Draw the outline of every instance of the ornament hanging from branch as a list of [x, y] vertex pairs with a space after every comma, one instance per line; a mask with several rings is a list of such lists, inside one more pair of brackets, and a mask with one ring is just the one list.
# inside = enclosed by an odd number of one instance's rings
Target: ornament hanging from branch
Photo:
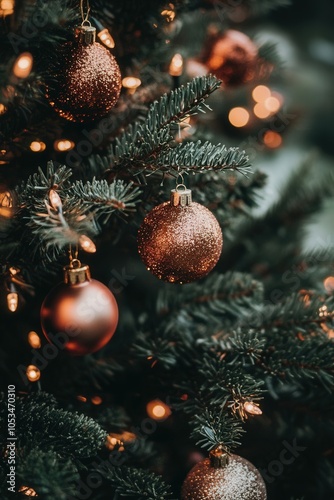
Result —
[[258, 470], [247, 460], [237, 455], [229, 455], [223, 451], [221, 446], [210, 452], [210, 457], [196, 464], [190, 471], [183, 484], [181, 496], [182, 500], [234, 500], [238, 499], [247, 500], [266, 500], [267, 497], [265, 484]]
[[96, 42], [96, 28], [92, 27], [88, 18], [90, 9], [87, 1], [87, 14], [85, 16], [83, 8], [83, 0], [81, 0], [82, 25], [77, 28], [75, 33], [76, 37], [75, 41], [66, 43], [61, 47], [54, 63], [51, 68], [47, 80], [47, 89], [46, 94], [49, 102], [60, 116], [71, 121], [81, 122], [98, 119], [107, 114], [117, 103], [121, 89], [121, 75], [119, 67], [114, 57], [107, 48]]
[[192, 192], [183, 184], [178, 184], [175, 190], [171, 191], [171, 200], [161, 204], [154, 208], [145, 218], [138, 232], [138, 247], [139, 253], [146, 267], [158, 278], [171, 283], [188, 283], [204, 277], [214, 268], [221, 254], [223, 241], [222, 231], [216, 218], [206, 207], [192, 201]]
[[118, 307], [115, 297], [105, 285], [91, 278], [89, 266], [82, 264], [77, 258], [71, 259], [69, 265], [64, 268], [64, 281], [51, 290], [43, 302], [40, 313], [42, 330], [49, 342], [67, 351], [73, 355], [83, 355], [95, 352], [105, 346], [114, 335], [118, 322]]

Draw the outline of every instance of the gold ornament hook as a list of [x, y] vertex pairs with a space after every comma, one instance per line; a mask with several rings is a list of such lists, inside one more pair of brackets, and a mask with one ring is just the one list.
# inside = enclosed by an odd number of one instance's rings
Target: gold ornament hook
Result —
[[89, 18], [90, 10], [91, 10], [90, 7], [89, 0], [86, 0], [86, 13], [85, 15], [84, 8], [84, 0], [80, 0], [80, 8], [82, 20], [82, 22], [81, 26], [84, 26], [87, 22], [90, 27], [91, 25], [91, 24], [88, 18]]

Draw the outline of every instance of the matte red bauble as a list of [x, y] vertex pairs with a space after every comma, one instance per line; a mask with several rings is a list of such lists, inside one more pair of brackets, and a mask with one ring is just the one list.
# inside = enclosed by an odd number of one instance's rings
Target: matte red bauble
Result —
[[105, 346], [114, 334], [118, 324], [118, 307], [115, 297], [107, 287], [98, 281], [91, 278], [88, 266], [82, 266], [79, 262], [78, 267], [73, 267], [73, 264], [64, 268], [64, 281], [51, 290], [43, 302], [41, 309], [41, 323], [43, 332], [48, 341], [60, 348], [66, 350], [73, 355], [83, 355], [95, 352]]
[[244, 84], [253, 79], [255, 75], [258, 57], [258, 49], [252, 40], [245, 34], [235, 30], [227, 30], [224, 34], [217, 37], [209, 43], [210, 47], [206, 50], [205, 63], [209, 71], [222, 80], [225, 86], [231, 87]]

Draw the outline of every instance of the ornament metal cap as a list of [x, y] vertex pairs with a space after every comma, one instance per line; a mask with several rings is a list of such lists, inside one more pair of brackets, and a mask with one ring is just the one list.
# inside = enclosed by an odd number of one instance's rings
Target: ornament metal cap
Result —
[[80, 261], [77, 259], [73, 259], [69, 265], [64, 267], [64, 283], [71, 285], [80, 284], [91, 280], [91, 275], [89, 266], [87, 265], [82, 266]]
[[[192, 202], [192, 192], [191, 190], [186, 188], [187, 187], [183, 184], [178, 184], [175, 189], [171, 190], [170, 203], [173, 206], [182, 206], [180, 207], [190, 206]], [[184, 188], [181, 191], [180, 188]]]
[[90, 25], [80, 25], [82, 26], [76, 28], [75, 32], [76, 36], [79, 41], [80, 42], [86, 45], [90, 45], [94, 43], [96, 40], [96, 28]]
[[221, 445], [214, 448], [216, 449], [211, 450], [209, 455], [210, 459], [211, 466], [217, 469], [219, 468], [223, 468], [227, 466], [229, 462], [229, 456], [227, 452], [224, 449], [222, 445]]

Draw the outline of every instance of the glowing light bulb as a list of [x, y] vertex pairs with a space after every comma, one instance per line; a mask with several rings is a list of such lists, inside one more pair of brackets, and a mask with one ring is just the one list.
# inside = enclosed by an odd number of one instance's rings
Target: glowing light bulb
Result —
[[4, 104], [0, 103], [0, 115], [4, 114], [7, 110], [6, 106]]
[[35, 490], [34, 489], [27, 486], [21, 486], [18, 491], [23, 494], [30, 497], [36, 497], [38, 496]]
[[11, 292], [7, 294], [7, 303], [9, 311], [14, 312], [17, 310], [18, 304], [18, 294], [15, 292]]
[[245, 108], [239, 107], [235, 107], [230, 110], [228, 117], [231, 124], [235, 127], [239, 128], [244, 126], [248, 123], [249, 119], [249, 113]]
[[0, 3], [0, 16], [4, 16], [3, 17], [13, 14], [14, 10], [15, 3], [14, 0], [1, 0]]
[[269, 130], [264, 133], [263, 137], [263, 141], [264, 143], [268, 148], [275, 149], [281, 146], [282, 142], [282, 138], [280, 134], [279, 133], [274, 131]]
[[[175, 18], [176, 14], [174, 10], [168, 9], [166, 9], [161, 12], [161, 15], [165, 18], [167, 22], [172, 22]], [[172, 4], [168, 4], [171, 6], [172, 6]]]
[[136, 77], [132, 76], [129, 76], [122, 79], [122, 86], [125, 88], [127, 88], [130, 94], [133, 94], [136, 90], [141, 84], [142, 83], [140, 79]]
[[27, 78], [29, 75], [32, 69], [33, 63], [33, 59], [32, 55], [28, 52], [25, 52], [20, 55], [16, 60], [13, 67], [13, 73], [16, 77], [21, 78]]
[[77, 401], [78, 400], [81, 402], [87, 403], [85, 402], [87, 402], [87, 398], [81, 395], [78, 395], [77, 397]]
[[104, 29], [98, 33], [98, 37], [103, 44], [107, 47], [110, 48], [114, 48], [115, 46], [115, 42], [113, 38], [107, 28]]
[[26, 370], [26, 373], [27, 377], [30, 382], [36, 382], [40, 379], [41, 373], [38, 367], [34, 365], [29, 365]]
[[148, 416], [155, 420], [160, 421], [166, 420], [171, 414], [171, 411], [169, 407], [165, 403], [160, 400], [153, 400], [148, 403], [146, 408]]
[[56, 210], [62, 207], [62, 202], [60, 197], [56, 190], [52, 189], [49, 192], [49, 200], [52, 207], [53, 208]]
[[334, 276], [328, 276], [324, 281], [324, 286], [326, 291], [330, 293], [332, 293], [334, 290]]
[[271, 92], [269, 88], [263, 85], [258, 85], [253, 89], [252, 94], [253, 100], [259, 103], [260, 103], [264, 101], [271, 96]]
[[91, 398], [91, 402], [95, 405], [100, 405], [103, 401], [101, 397], [99, 396], [94, 396]]
[[169, 68], [169, 74], [176, 77], [182, 75], [183, 71], [183, 58], [181, 54], [177, 53], [173, 56], [173, 57], [170, 63]]
[[75, 143], [74, 142], [67, 139], [61, 139], [54, 142], [54, 149], [57, 151], [63, 152], [68, 151], [74, 148], [75, 147]]
[[81, 235], [79, 238], [79, 243], [81, 247], [85, 252], [90, 253], [95, 253], [96, 251], [96, 247], [92, 240], [88, 237], [85, 235]]
[[244, 403], [244, 409], [248, 414], [255, 415], [260, 415], [262, 414], [262, 410], [260, 409], [258, 405], [252, 402], [249, 401]]
[[265, 107], [263, 103], [257, 103], [254, 107], [254, 113], [258, 118], [263, 119], [267, 118], [270, 116], [271, 112]]
[[36, 332], [32, 331], [30, 331], [28, 335], [28, 341], [31, 347], [35, 348], [36, 349], [41, 347], [41, 341], [39, 336], [38, 336]]
[[41, 152], [45, 150], [46, 149], [46, 145], [44, 142], [40, 141], [33, 141], [32, 143], [31, 141], [30, 147], [31, 151], [36, 152]]
[[281, 104], [278, 98], [274, 97], [275, 96], [270, 96], [264, 100], [264, 107], [269, 111], [272, 113], [276, 113], [280, 108]]

